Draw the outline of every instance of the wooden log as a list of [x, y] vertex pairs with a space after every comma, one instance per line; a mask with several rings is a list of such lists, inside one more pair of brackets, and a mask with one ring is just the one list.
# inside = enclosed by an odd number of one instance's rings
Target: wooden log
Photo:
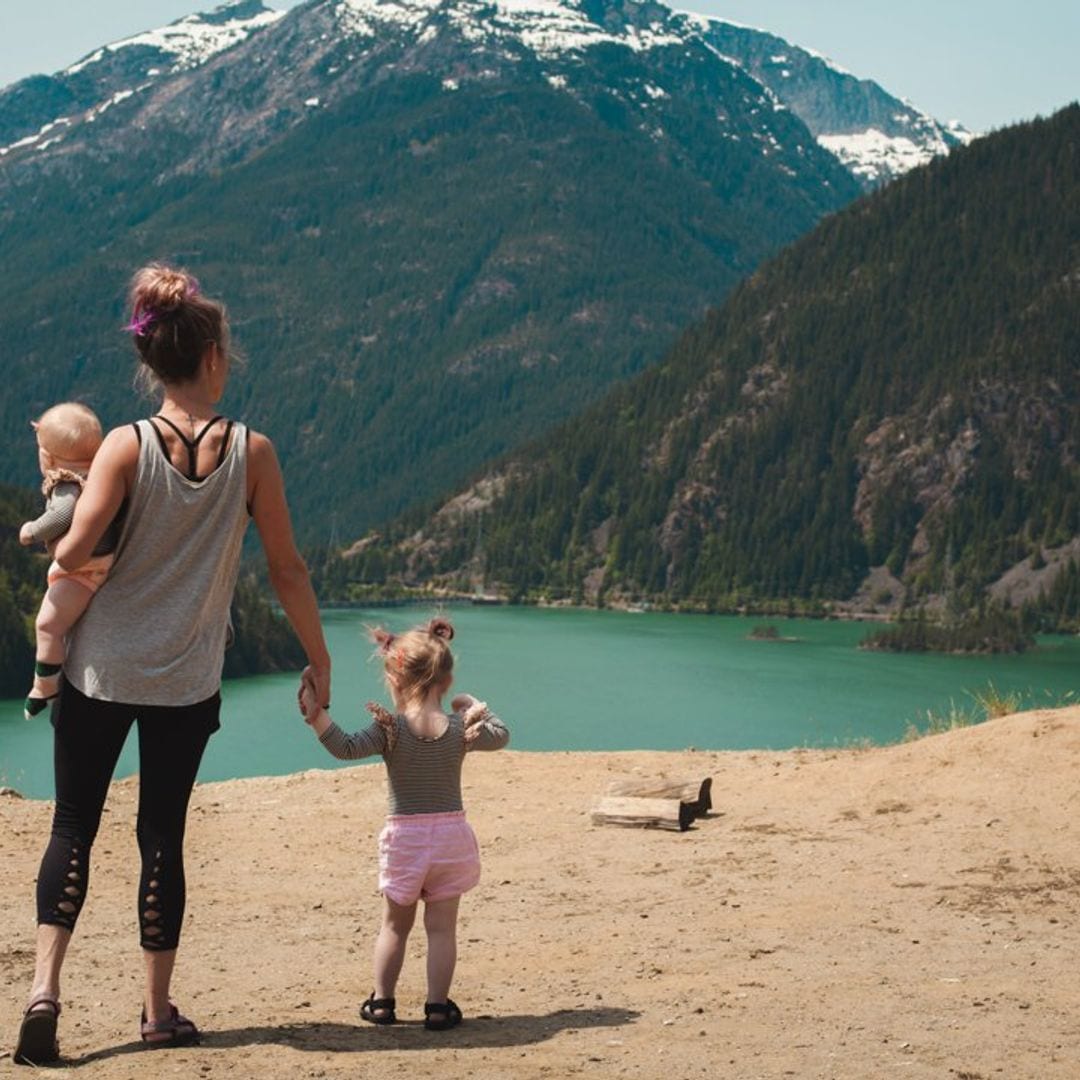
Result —
[[644, 798], [625, 796], [604, 796], [597, 801], [592, 810], [592, 820], [594, 824], [609, 824], [666, 829], [674, 831], [686, 831], [694, 819], [694, 812], [691, 805], [672, 798]]
[[712, 779], [708, 777], [701, 781], [680, 779], [672, 780], [662, 777], [658, 778], [615, 781], [609, 786], [608, 794], [644, 798], [656, 798], [675, 799], [692, 805], [696, 817], [702, 817], [712, 809], [711, 794]]

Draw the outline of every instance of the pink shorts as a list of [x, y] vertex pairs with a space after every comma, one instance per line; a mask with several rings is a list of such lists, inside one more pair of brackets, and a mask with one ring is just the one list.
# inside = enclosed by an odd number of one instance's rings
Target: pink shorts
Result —
[[480, 862], [477, 840], [462, 811], [441, 813], [389, 816], [379, 838], [379, 889], [392, 901], [403, 906], [411, 905], [421, 898], [428, 902], [445, 900], [461, 895], [476, 885], [480, 878]]
[[96, 593], [107, 577], [114, 560], [114, 554], [108, 554], [100, 556], [93, 557], [76, 569], [71, 571], [65, 571], [55, 560], [50, 564], [47, 574], [47, 579], [49, 586], [62, 579], [71, 580], [85, 587], [92, 593]]

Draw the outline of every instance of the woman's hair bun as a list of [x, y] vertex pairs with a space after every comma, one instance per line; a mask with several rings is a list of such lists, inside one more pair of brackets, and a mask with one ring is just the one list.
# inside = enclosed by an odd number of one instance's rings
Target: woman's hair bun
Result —
[[454, 634], [454, 630], [449, 621], [438, 616], [430, 621], [428, 628], [430, 634], [447, 642], [453, 640]]
[[144, 267], [135, 274], [131, 283], [130, 296], [132, 309], [136, 312], [151, 311], [161, 313], [171, 311], [178, 307], [186, 300], [199, 294], [198, 281], [188, 272], [158, 263], [153, 263]]

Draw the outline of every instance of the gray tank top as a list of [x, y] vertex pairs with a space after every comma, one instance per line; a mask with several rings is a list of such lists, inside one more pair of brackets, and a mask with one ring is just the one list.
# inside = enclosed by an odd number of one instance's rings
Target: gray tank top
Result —
[[138, 421], [140, 444], [137, 470], [110, 573], [70, 635], [64, 670], [66, 679], [88, 697], [128, 704], [188, 705], [203, 701], [219, 691], [231, 602], [238, 573], [243, 536], [248, 523], [246, 462], [247, 432], [243, 424], [233, 424], [230, 447], [218, 467], [203, 480], [191, 481], [168, 460], [152, 423]]

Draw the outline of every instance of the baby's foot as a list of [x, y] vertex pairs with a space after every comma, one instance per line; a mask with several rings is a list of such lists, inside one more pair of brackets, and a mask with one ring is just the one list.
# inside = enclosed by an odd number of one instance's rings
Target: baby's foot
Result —
[[32, 688], [24, 703], [24, 717], [29, 721], [45, 710], [50, 701], [58, 695], [60, 687], [61, 665], [35, 661], [35, 675]]

